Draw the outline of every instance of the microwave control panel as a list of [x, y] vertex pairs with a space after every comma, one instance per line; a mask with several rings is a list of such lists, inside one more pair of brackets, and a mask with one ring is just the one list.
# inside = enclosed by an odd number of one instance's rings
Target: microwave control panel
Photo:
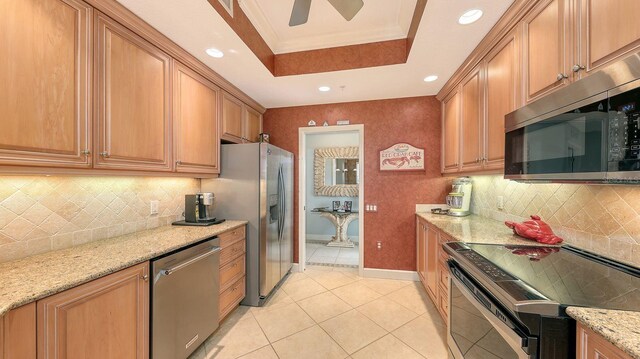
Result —
[[617, 107], [610, 112], [609, 131], [609, 171], [633, 171], [640, 170], [640, 111], [636, 108], [635, 103], [628, 103]]

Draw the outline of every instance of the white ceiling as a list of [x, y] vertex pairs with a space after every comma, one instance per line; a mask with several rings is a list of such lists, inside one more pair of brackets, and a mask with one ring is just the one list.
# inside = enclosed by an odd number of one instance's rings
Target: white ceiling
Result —
[[405, 38], [408, 32], [417, 0], [367, 0], [358, 14], [350, 21], [346, 21], [332, 6], [327, 0], [312, 0], [308, 22], [302, 25], [292, 27], [288, 25], [292, 8], [295, 0], [240, 0], [240, 5], [254, 26], [262, 36], [275, 54], [365, 43]]
[[[256, 57], [206, 0], [117, 0], [136, 14], [177, 43], [258, 102], [267, 108], [314, 104], [344, 102], [429, 95], [435, 95], [505, 11], [514, 0], [429, 0], [422, 18], [411, 53], [406, 64], [323, 73], [280, 77], [274, 77]], [[464, 26], [457, 24], [457, 18], [469, 8], [481, 8], [485, 14], [477, 23]], [[226, 54], [223, 58], [217, 59], [206, 56], [204, 49], [215, 46]], [[432, 74], [439, 75], [439, 80], [426, 84], [422, 78]], [[330, 86], [333, 91], [321, 93], [316, 89], [322, 85]]]

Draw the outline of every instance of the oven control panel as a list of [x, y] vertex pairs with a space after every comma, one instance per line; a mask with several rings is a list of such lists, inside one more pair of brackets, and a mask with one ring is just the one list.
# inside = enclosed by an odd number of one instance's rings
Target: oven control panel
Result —
[[471, 250], [465, 250], [457, 252], [471, 262], [477, 268], [485, 274], [492, 280], [495, 282], [504, 281], [514, 280], [517, 279], [502, 270], [498, 267], [477, 253]]

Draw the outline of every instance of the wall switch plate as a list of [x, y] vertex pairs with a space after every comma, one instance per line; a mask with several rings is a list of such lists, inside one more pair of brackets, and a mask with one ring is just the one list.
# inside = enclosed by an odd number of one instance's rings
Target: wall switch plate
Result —
[[151, 200], [150, 203], [150, 214], [153, 215], [157, 215], [159, 211], [159, 201], [157, 200]]
[[365, 206], [365, 211], [368, 212], [377, 212], [377, 205], [373, 204], [368, 204], [366, 205]]
[[497, 207], [499, 210], [503, 210], [504, 208], [504, 196], [497, 196]]

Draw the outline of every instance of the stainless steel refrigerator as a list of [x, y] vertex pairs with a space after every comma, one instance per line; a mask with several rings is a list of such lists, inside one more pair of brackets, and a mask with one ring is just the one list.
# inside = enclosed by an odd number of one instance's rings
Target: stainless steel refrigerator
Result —
[[253, 143], [251, 144], [230, 144], [221, 146], [221, 173], [219, 179], [202, 180], [202, 192], [213, 192], [215, 196], [214, 215], [218, 218], [246, 220], [250, 221], [247, 228], [246, 297], [241, 304], [260, 307], [291, 269], [293, 260], [293, 154], [267, 143]]

